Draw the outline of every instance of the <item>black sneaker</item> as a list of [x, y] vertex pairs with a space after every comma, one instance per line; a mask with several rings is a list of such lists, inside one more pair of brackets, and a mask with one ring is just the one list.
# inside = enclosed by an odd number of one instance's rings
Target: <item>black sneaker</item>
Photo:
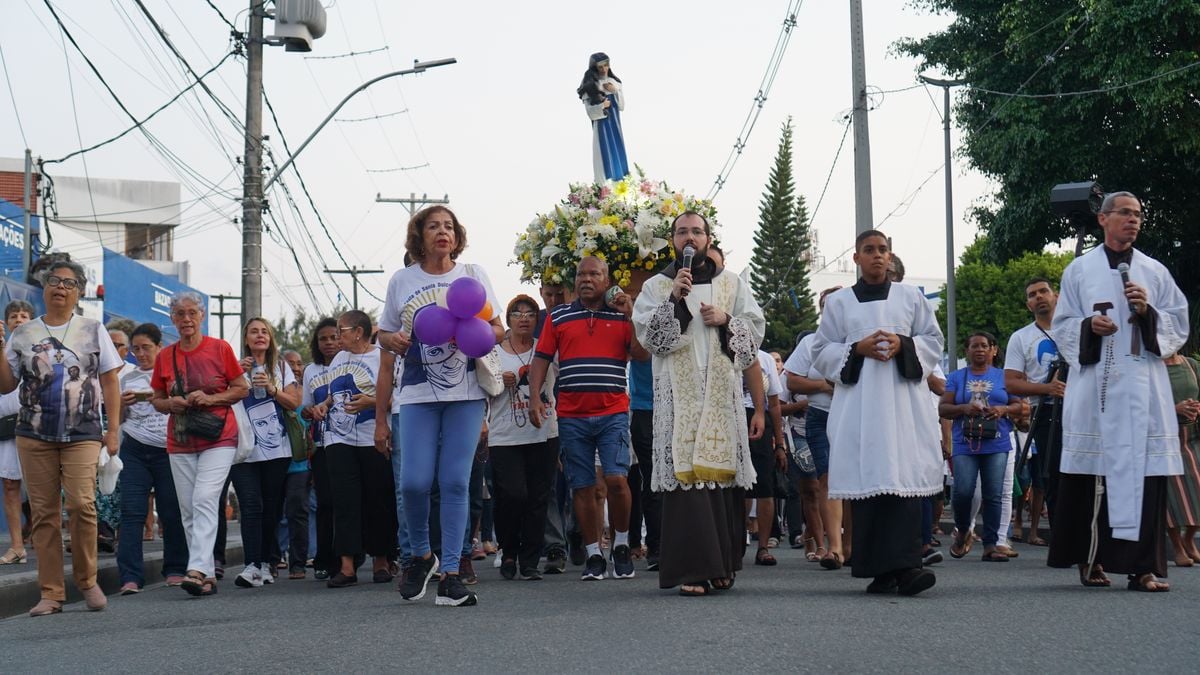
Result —
[[319, 581], [326, 580], [331, 576], [327, 570], [319, 569], [314, 569], [314, 579]]
[[439, 582], [435, 604], [439, 606], [472, 606], [477, 604], [477, 597], [474, 593], [467, 590], [459, 576], [446, 574], [442, 576]]
[[586, 558], [586, 565], [581, 577], [582, 580], [601, 580], [605, 578], [607, 566], [605, 559], [599, 553]]
[[917, 594], [934, 586], [936, 582], [935, 574], [930, 570], [919, 568], [904, 571], [899, 574], [897, 578], [899, 587], [898, 590], [901, 595], [911, 596]]
[[659, 571], [659, 556], [656, 554], [649, 554], [647, 557], [647, 571]]
[[569, 555], [571, 564], [575, 566], [580, 566], [585, 563], [586, 555], [586, 548], [582, 541], [582, 535], [578, 533], [572, 533], [568, 535], [569, 545]]
[[542, 580], [543, 576], [536, 567], [521, 569], [520, 576], [521, 580], [533, 581]]
[[500, 572], [503, 578], [509, 580], [513, 580], [517, 574], [517, 564], [515, 560], [511, 559], [502, 560], [500, 568]]
[[328, 579], [326, 583], [328, 588], [342, 588], [357, 585], [357, 575], [345, 575], [339, 571], [338, 573]]
[[613, 577], [619, 579], [627, 579], [635, 577], [635, 571], [631, 556], [631, 551], [628, 545], [614, 546], [611, 555], [613, 563]]
[[402, 597], [406, 600], [416, 601], [422, 599], [426, 593], [427, 585], [438, 569], [439, 560], [436, 555], [431, 554], [428, 558], [423, 559], [419, 558], [414, 559], [411, 566], [407, 571], [403, 584], [400, 590]]
[[922, 561], [923, 566], [929, 566], [944, 561], [943, 555], [939, 550], [930, 548], [932, 549], [923, 554]]
[[893, 593], [897, 591], [898, 585], [896, 574], [892, 573], [877, 576], [867, 587], [866, 592], [870, 594], [880, 594]]
[[463, 584], [468, 585], [473, 585], [478, 583], [478, 578], [474, 570], [470, 554], [460, 556], [459, 575]]
[[547, 552], [546, 562], [544, 569], [544, 574], [562, 574], [565, 572], [566, 560], [566, 555], [563, 550], [555, 548]]

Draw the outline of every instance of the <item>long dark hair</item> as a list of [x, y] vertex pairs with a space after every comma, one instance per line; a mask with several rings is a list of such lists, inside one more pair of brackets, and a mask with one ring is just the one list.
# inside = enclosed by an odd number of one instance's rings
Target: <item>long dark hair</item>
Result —
[[[576, 92], [579, 97], [586, 97], [591, 106], [600, 104], [605, 100], [606, 96], [599, 86], [599, 75], [597, 69], [598, 64], [608, 61], [609, 57], [604, 52], [598, 52], [590, 55], [588, 67]], [[621, 79], [609, 68], [608, 77], [620, 83]]]
[[314, 363], [321, 365], [328, 365], [325, 361], [325, 357], [321, 352], [319, 346], [318, 334], [322, 329], [330, 327], [337, 328], [337, 320], [328, 316], [319, 321], [313, 330], [309, 344], [311, 357]]

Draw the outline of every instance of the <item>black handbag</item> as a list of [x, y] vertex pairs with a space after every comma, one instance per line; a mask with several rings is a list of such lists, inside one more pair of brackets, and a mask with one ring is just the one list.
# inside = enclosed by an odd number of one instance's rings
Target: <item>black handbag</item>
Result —
[[[215, 441], [220, 439], [224, 433], [228, 411], [226, 407], [226, 416], [220, 416], [208, 410], [191, 408], [183, 413], [174, 415], [174, 425], [173, 429], [177, 443], [186, 443], [188, 436], [208, 441]], [[179, 370], [176, 357], [178, 349], [178, 344], [172, 350], [172, 360], [175, 378], [172, 389], [172, 396], [186, 397], [182, 376]]]
[[16, 429], [19, 415], [16, 414], [0, 418], [0, 441], [13, 440], [16, 436]]

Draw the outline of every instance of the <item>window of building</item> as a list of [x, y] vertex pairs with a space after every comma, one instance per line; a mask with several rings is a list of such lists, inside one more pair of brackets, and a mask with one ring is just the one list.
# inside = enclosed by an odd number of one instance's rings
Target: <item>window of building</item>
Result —
[[126, 228], [125, 245], [125, 255], [131, 259], [167, 261], [172, 260], [173, 227], [165, 225], [152, 225], [128, 224]]

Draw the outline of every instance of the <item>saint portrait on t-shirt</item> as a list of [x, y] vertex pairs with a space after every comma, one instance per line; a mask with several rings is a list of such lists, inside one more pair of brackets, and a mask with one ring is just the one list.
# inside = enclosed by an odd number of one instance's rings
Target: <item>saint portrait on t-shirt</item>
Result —
[[254, 430], [256, 447], [269, 457], [273, 451], [279, 450], [283, 444], [283, 428], [279, 419], [277, 407], [273, 401], [266, 400], [245, 410]]

